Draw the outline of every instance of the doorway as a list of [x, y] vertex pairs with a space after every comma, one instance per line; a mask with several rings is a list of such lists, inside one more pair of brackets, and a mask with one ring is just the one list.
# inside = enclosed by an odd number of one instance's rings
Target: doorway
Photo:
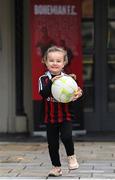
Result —
[[[114, 30], [115, 30], [114, 26], [115, 20], [114, 16], [115, 10], [115, 3], [110, 0], [101, 0], [103, 1], [95, 0], [90, 0], [91, 6], [92, 10], [90, 14], [85, 14], [83, 17], [82, 30], [83, 28], [83, 38], [84, 44], [83, 42], [84, 58], [84, 78], [85, 88], [84, 88], [86, 99], [85, 97], [84, 106], [85, 124], [85, 128], [89, 131], [115, 131], [115, 121], [114, 123], [115, 115], [115, 59], [115, 51]], [[88, 2], [90, 1], [85, 0]]]

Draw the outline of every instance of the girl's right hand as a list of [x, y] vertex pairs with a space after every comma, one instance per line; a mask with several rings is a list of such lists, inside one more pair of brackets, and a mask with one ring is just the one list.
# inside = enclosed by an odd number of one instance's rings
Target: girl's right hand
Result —
[[51, 79], [52, 83], [56, 80], [63, 76], [64, 75], [58, 75], [56, 76]]

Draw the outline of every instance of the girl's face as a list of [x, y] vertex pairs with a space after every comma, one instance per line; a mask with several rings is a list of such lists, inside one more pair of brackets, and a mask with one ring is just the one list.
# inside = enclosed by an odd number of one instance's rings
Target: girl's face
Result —
[[61, 52], [56, 52], [58, 51], [54, 52], [49, 52], [47, 56], [46, 65], [48, 69], [51, 73], [55, 75], [59, 75], [63, 68], [65, 64], [64, 61], [64, 54]]

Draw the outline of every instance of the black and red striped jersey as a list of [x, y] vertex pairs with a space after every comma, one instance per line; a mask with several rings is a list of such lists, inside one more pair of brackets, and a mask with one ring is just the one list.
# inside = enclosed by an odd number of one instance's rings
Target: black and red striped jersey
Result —
[[[51, 89], [52, 83], [51, 79], [55, 76], [53, 75], [48, 71], [46, 73], [39, 78], [39, 92], [42, 97], [43, 97], [45, 105], [45, 113], [44, 111], [45, 115], [44, 122], [47, 123], [61, 123], [65, 121], [72, 121], [70, 120], [74, 119], [74, 112], [72, 106], [73, 106], [73, 102], [65, 103], [61, 103], [54, 99], [51, 93]], [[61, 72], [62, 75], [65, 73]]]

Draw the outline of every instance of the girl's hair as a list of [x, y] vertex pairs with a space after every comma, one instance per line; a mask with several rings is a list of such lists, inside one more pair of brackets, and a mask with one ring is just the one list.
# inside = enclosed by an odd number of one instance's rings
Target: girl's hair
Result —
[[53, 47], [48, 48], [48, 50], [46, 51], [42, 60], [43, 63], [45, 64], [47, 60], [48, 53], [53, 52], [62, 52], [64, 55], [64, 61], [65, 65], [68, 64], [68, 60], [67, 51], [65, 50], [61, 47], [55, 46], [51, 46]]

